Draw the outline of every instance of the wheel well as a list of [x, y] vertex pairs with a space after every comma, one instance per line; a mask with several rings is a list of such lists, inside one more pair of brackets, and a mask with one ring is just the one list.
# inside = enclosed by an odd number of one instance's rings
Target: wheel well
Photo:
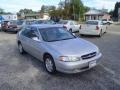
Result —
[[18, 41], [17, 43], [20, 44], [22, 42]]
[[52, 55], [48, 53], [44, 53], [43, 58], [44, 61], [46, 56], [51, 56], [52, 58]]

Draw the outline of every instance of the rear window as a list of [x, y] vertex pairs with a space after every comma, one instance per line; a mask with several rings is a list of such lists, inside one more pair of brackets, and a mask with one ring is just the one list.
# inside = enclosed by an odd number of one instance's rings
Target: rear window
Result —
[[17, 24], [17, 21], [10, 21], [10, 24], [14, 25], [12, 24]]
[[96, 21], [87, 21], [86, 24], [94, 25], [98, 25], [98, 22]]
[[102, 21], [107, 21], [107, 19], [103, 19]]
[[69, 22], [67, 21], [62, 21], [58, 22], [58, 24], [67, 24]]

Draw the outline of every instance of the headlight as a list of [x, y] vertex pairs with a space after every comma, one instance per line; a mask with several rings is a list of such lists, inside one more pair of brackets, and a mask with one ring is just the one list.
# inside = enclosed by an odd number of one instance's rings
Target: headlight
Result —
[[59, 60], [62, 61], [67, 62], [71, 62], [80, 61], [80, 57], [70, 56], [60, 56]]
[[98, 48], [97, 53], [97, 55], [100, 54], [100, 50]]

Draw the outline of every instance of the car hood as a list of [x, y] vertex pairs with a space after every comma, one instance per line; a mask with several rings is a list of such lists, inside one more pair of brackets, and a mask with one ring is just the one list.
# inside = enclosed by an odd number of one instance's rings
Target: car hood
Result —
[[94, 52], [98, 52], [99, 50], [96, 45], [93, 44], [85, 40], [78, 38], [73, 39], [65, 40], [53, 42], [48, 42], [48, 45], [57, 52], [58, 52], [63, 55], [72, 56], [79, 56], [87, 54]]

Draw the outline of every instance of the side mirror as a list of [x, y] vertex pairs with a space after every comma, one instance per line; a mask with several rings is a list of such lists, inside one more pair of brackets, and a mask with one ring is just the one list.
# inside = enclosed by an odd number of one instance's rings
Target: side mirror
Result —
[[75, 33], [71, 33], [75, 36], [77, 35]]
[[33, 37], [32, 40], [39, 42], [40, 42], [39, 38], [37, 37]]

